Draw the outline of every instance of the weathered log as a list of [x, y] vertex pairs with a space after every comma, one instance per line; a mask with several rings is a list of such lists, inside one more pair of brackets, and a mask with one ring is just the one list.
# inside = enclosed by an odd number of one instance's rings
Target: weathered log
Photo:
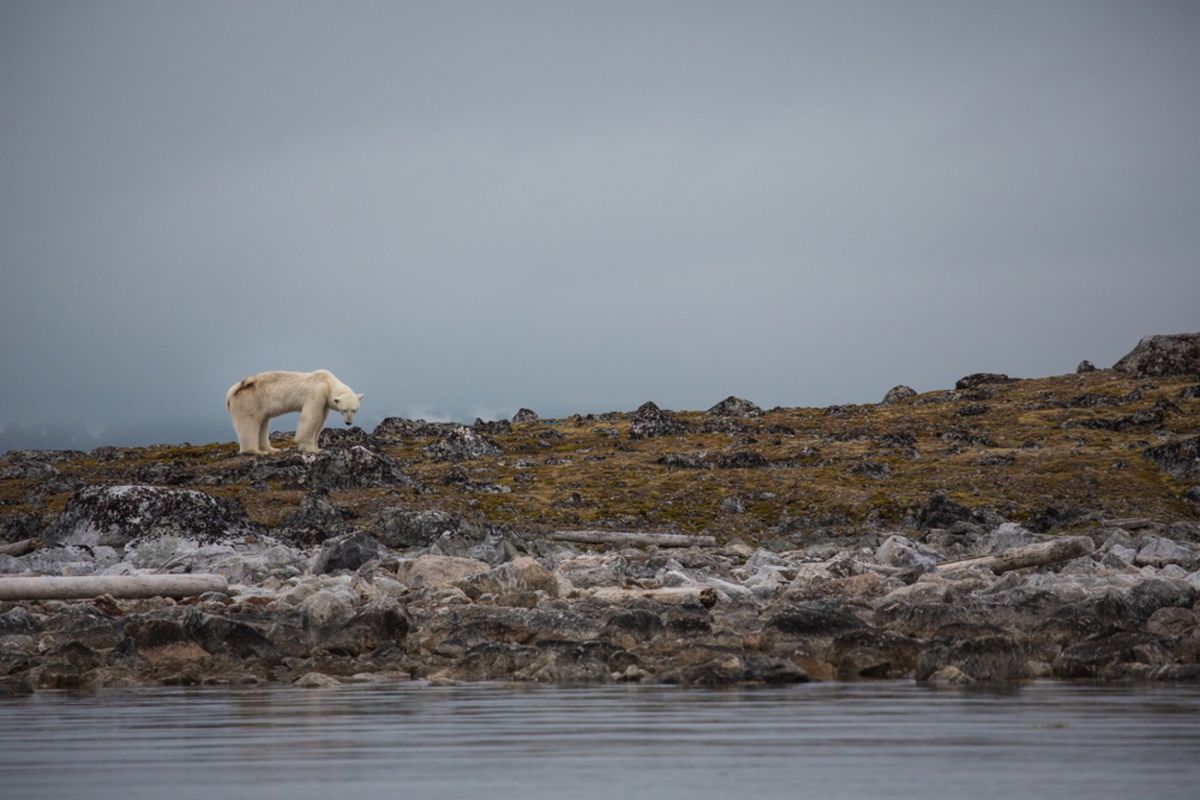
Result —
[[985, 567], [997, 574], [1017, 569], [1040, 566], [1081, 557], [1092, 553], [1096, 546], [1089, 537], [1080, 536], [1076, 537], [1065, 537], [1010, 549], [996, 554], [941, 563], [937, 565], [938, 571], [953, 571], [978, 567]]
[[698, 603], [710, 608], [718, 601], [717, 593], [712, 587], [687, 586], [683, 587], [666, 587], [654, 589], [609, 587], [600, 587], [584, 591], [600, 602], [621, 605], [640, 599], [649, 599], [668, 605], [677, 605]]
[[40, 548], [42, 544], [41, 540], [37, 538], [31, 538], [7, 544], [0, 545], [0, 555], [6, 555], [16, 557], [22, 556], [32, 552]]
[[224, 576], [212, 574], [164, 574], [159, 575], [109, 576], [77, 576], [63, 577], [45, 576], [0, 578], [0, 600], [67, 599], [89, 599], [108, 594], [115, 598], [184, 597], [211, 592], [226, 592], [229, 586]]
[[711, 535], [662, 534], [618, 531], [584, 530], [574, 531], [555, 531], [548, 534], [548, 538], [562, 541], [589, 544], [650, 545], [662, 547], [716, 547], [716, 539]]

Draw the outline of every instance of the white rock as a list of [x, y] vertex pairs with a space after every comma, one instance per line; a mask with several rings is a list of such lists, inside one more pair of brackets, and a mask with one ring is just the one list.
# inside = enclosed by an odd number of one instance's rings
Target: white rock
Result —
[[906, 568], [912, 568], [928, 571], [933, 569], [937, 562], [935, 555], [906, 537], [897, 535], [892, 535], [877, 548], [874, 555], [877, 562], [885, 565]]
[[1134, 563], [1140, 566], [1155, 566], [1160, 567], [1169, 564], [1177, 564], [1190, 567], [1197, 559], [1197, 551], [1193, 546], [1184, 544], [1160, 537], [1148, 537], [1148, 541], [1138, 550]]
[[340, 686], [341, 682], [331, 676], [322, 673], [314, 672], [310, 672], [303, 675], [294, 682], [294, 686], [305, 688], [324, 688]]

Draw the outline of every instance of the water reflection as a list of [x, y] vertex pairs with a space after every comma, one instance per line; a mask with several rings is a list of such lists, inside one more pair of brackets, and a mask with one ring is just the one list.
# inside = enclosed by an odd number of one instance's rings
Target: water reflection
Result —
[[997, 692], [938, 692], [904, 683], [811, 684], [781, 689], [716, 692], [629, 686], [574, 689], [528, 686], [427, 687], [408, 685], [311, 690], [285, 688], [112, 690], [93, 695], [45, 693], [0, 703], [0, 793], [6, 798], [122, 798], [242, 796], [301, 799], [344, 794], [399, 794], [404, 797], [639, 798], [758, 796], [842, 798], [861, 797], [1193, 797], [1200, 774], [1200, 690], [1183, 687], [1104, 688], [1039, 684]]

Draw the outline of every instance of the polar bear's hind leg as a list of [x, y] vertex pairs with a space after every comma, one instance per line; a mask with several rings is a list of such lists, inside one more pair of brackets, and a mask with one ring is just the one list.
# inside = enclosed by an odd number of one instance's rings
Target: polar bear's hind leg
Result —
[[259, 433], [261, 425], [265, 424], [265, 420], [260, 424], [258, 420], [251, 418], [235, 419], [235, 430], [239, 443], [239, 453], [244, 454], [266, 454], [259, 447]]

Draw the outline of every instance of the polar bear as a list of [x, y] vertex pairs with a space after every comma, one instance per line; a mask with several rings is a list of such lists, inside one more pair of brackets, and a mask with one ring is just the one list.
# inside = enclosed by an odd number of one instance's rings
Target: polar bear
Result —
[[261, 455], [279, 452], [269, 444], [268, 429], [270, 418], [287, 413], [301, 412], [294, 442], [302, 452], [319, 453], [318, 440], [329, 410], [341, 412], [346, 425], [351, 425], [364, 395], [356, 393], [327, 370], [321, 369], [312, 372], [269, 371], [250, 376], [231, 387], [226, 396], [226, 402], [239, 442], [239, 453]]

